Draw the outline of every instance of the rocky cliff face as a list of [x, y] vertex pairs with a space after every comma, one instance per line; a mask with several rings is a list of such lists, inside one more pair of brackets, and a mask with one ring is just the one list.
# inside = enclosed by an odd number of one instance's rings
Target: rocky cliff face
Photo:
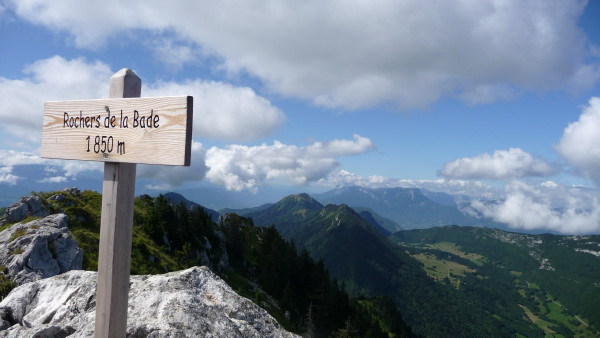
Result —
[[13, 223], [18, 222], [23, 220], [29, 216], [40, 217], [44, 217], [49, 215], [49, 212], [43, 207], [42, 202], [40, 198], [36, 196], [25, 196], [27, 197], [22, 197], [20, 201], [7, 207], [4, 216], [0, 220], [0, 225], [7, 223]]
[[53, 276], [71, 270], [81, 269], [83, 257], [83, 252], [68, 232], [67, 223], [68, 217], [64, 214], [54, 214], [31, 222], [14, 224], [0, 233], [0, 264], [6, 268], [4, 271], [8, 277], [21, 284]]
[[[186, 270], [159, 275], [131, 276], [130, 283], [127, 337], [188, 337], [192, 336], [215, 337], [294, 337], [295, 335], [285, 331], [267, 312], [247, 299], [239, 296], [221, 279], [205, 267], [194, 267]], [[83, 271], [71, 271], [61, 275], [25, 284], [15, 289], [0, 304], [0, 336], [1, 337], [63, 336], [78, 337], [93, 336], [95, 315], [96, 295], [96, 273]]]

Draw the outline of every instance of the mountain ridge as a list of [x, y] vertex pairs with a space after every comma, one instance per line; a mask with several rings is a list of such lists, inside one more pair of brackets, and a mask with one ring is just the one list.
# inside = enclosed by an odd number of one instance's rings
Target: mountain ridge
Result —
[[[140, 195], [134, 199], [134, 213], [131, 270], [132, 275], [158, 274], [167, 271], [176, 271], [199, 265], [206, 265], [226, 281], [238, 293], [264, 308], [287, 330], [298, 333], [322, 336], [364, 335], [369, 332], [377, 336], [413, 336], [395, 308], [390, 308], [385, 298], [352, 300], [323, 266], [323, 262], [316, 262], [305, 252], [298, 252], [293, 242], [285, 241], [275, 228], [255, 227], [251, 219], [232, 214], [221, 215], [216, 224], [203, 207], [192, 205], [188, 207], [178, 195], [179, 203], [162, 195], [155, 197]], [[83, 253], [82, 268], [95, 271], [97, 264], [101, 196], [98, 192], [70, 189], [62, 192], [35, 193], [34, 200], [38, 201], [44, 212], [53, 215], [61, 215], [74, 239]], [[2, 235], [17, 244], [26, 240], [29, 233], [21, 224], [2, 221]], [[19, 289], [3, 269], [0, 273], [0, 301], [10, 291], [10, 296]], [[10, 312], [0, 309], [0, 326], [15, 326]], [[73, 334], [68, 324], [64, 330], [57, 326], [41, 328], [47, 334]], [[12, 220], [16, 215], [26, 217], [19, 212], [22, 208], [16, 206], [7, 208], [11, 215], [4, 218]], [[57, 319], [67, 312], [61, 311], [48, 313], [49, 320]], [[232, 310], [234, 320], [243, 320], [247, 314]], [[60, 253], [59, 247], [50, 245], [48, 256]], [[34, 219], [25, 226], [34, 229], [39, 227]], [[12, 248], [15, 257], [21, 254], [19, 248]], [[152, 333], [141, 329], [138, 333], [142, 336]], [[161, 327], [171, 333], [173, 328]], [[291, 203], [305, 202], [300, 199]]]
[[382, 188], [374, 189], [355, 186], [345, 186], [319, 194], [315, 194], [314, 198], [323, 203], [347, 204], [353, 207], [370, 208], [383, 217], [391, 219], [403, 229], [415, 229], [456, 224], [475, 226], [480, 226], [505, 227], [490, 220], [472, 217], [460, 211], [456, 203], [452, 203], [450, 195], [439, 193], [427, 193], [433, 198], [443, 203], [441, 204], [430, 199], [418, 188]]
[[[486, 335], [494, 333], [493, 318], [483, 314], [478, 306], [465, 303], [453, 289], [437, 283], [427, 276], [420, 263], [391, 242], [348, 205], [327, 204], [318, 211], [300, 208], [304, 205], [319, 205], [309, 199], [310, 195], [290, 195], [269, 208], [250, 215], [257, 226], [275, 226], [288, 240], [293, 240], [299, 249], [305, 249], [316, 259], [321, 259], [333, 275], [342, 281], [349, 292], [354, 295], [386, 295], [394, 300], [402, 316], [416, 333], [431, 336], [443, 336], [452, 331], [464, 336]], [[283, 206], [294, 200], [304, 202], [295, 204], [295, 208], [286, 211]], [[484, 327], [477, 327], [473, 323], [484, 323]], [[307, 217], [294, 217], [301, 212]], [[504, 333], [515, 332], [513, 327]], [[526, 333], [535, 332], [524, 329]], [[278, 225], [278, 220], [285, 222]], [[459, 317], [454, 313], [462, 313]]]

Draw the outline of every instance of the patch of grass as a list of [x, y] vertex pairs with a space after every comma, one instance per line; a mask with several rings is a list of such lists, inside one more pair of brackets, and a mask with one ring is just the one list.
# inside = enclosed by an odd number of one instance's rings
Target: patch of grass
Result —
[[568, 313], [568, 310], [547, 293], [539, 288], [539, 286], [533, 283], [529, 283], [529, 288], [524, 284], [517, 285], [518, 291], [524, 298], [532, 300], [537, 303], [537, 307], [531, 309], [524, 305], [519, 305], [525, 313], [527, 319], [544, 331], [547, 336], [552, 336], [557, 337], [564, 336], [587, 337], [598, 337], [598, 332], [592, 327], [579, 317]]
[[99, 234], [93, 231], [83, 228], [71, 230], [71, 233], [75, 239], [79, 246], [84, 252], [82, 265], [82, 269], [89, 271], [97, 271], [98, 261], [99, 238]]
[[40, 217], [30, 216], [28, 216], [28, 217], [18, 223], [24, 223], [22, 224], [28, 223], [32, 221], [40, 219]]
[[9, 239], [9, 243], [18, 238], [26, 235], [27, 234], [27, 230], [24, 228], [20, 228], [16, 230]]
[[16, 248], [16, 249], [11, 251], [10, 254], [10, 255], [14, 255], [23, 253], [24, 251], [24, 249], [22, 248]]
[[3, 225], [0, 228], [0, 232], [5, 230], [11, 226], [15, 224], [16, 223], [7, 223]]
[[437, 258], [435, 255], [422, 253], [412, 255], [412, 257], [416, 259], [424, 265], [424, 269], [429, 277], [439, 282], [443, 282], [447, 278], [451, 284], [459, 288], [460, 282], [459, 277], [464, 277], [466, 273], [474, 273], [476, 271], [466, 266], [456, 262]]
[[[137, 226], [134, 225], [132, 241], [132, 252], [130, 273], [133, 275], [148, 274], [159, 274], [171, 271], [181, 270], [188, 267], [179, 264], [179, 262], [173, 256], [168, 254], [165, 248], [159, 246], [145, 233]], [[150, 261], [150, 256], [154, 256], [154, 261]]]
[[454, 243], [450, 242], [443, 241], [431, 244], [416, 244], [398, 243], [400, 244], [404, 244], [415, 247], [419, 247], [423, 248], [434, 249], [450, 253], [465, 259], [467, 259], [478, 266], [483, 266], [486, 260], [484, 256], [479, 254], [466, 252], [461, 247]]
[[595, 337], [598, 332], [594, 333], [592, 329], [590, 329], [588, 324], [578, 317], [570, 315], [566, 312], [568, 310], [561, 305], [561, 304], [554, 300], [552, 300], [550, 296], [550, 301], [546, 303], [548, 310], [547, 318], [556, 322], [560, 323], [568, 328], [575, 333], [582, 336], [587, 337]]
[[564, 315], [562, 306], [554, 301], [550, 301], [546, 305], [549, 311], [547, 315], [548, 318], [564, 324], [568, 326], [569, 325], [568, 320], [568, 318]]
[[530, 321], [536, 325], [541, 329], [547, 334], [553, 336], [557, 333], [551, 329], [550, 330], [550, 326], [554, 326], [555, 325], [551, 323], [542, 319], [536, 315], [529, 309], [526, 306], [518, 304], [524, 310], [527, 317]]
[[[18, 222], [6, 223], [0, 227], [0, 232], [5, 230], [10, 227], [16, 224], [22, 223], [23, 224], [39, 219], [40, 219], [39, 217], [29, 216], [23, 220]], [[39, 226], [32, 226], [32, 228], [36, 227], [39, 228]]]
[[[18, 286], [18, 284], [9, 278], [2, 272], [1, 274], [0, 272], [0, 301], [1, 301], [9, 294], [11, 290]], [[4, 271], [6, 269], [5, 266], [2, 270]]]

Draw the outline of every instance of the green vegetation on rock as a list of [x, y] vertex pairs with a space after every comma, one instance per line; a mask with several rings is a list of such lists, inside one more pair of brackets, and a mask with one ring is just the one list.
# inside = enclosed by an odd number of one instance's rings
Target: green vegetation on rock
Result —
[[[345, 286], [330, 276], [322, 261], [316, 261], [305, 251], [299, 252], [293, 242], [286, 241], [275, 228], [254, 227], [252, 219], [232, 214], [222, 216], [217, 224], [211, 220], [211, 215], [201, 207], [187, 208], [184, 203], [174, 204], [163, 195], [156, 197], [144, 195], [135, 198], [133, 228], [131, 274], [153, 274], [184, 269], [196, 265], [207, 265], [224, 279], [240, 294], [252, 300], [272, 314], [286, 329], [303, 334], [311, 333], [319, 337], [356, 335], [366, 337], [411, 336], [411, 330], [403, 322], [398, 313], [390, 313], [389, 309], [378, 311], [369, 310], [363, 305], [366, 300], [358, 301], [350, 298], [345, 290]], [[101, 206], [101, 194], [91, 191], [73, 193], [61, 192], [38, 193], [47, 209], [52, 213], [63, 212], [69, 216], [69, 229], [84, 252], [83, 268], [87, 270], [97, 270]], [[385, 317], [379, 317], [379, 313], [385, 313]]]
[[3, 266], [0, 266], [0, 301], [6, 297], [10, 292], [11, 290], [17, 286], [17, 284], [6, 276], [7, 271], [6, 270], [6, 266], [1, 265]]

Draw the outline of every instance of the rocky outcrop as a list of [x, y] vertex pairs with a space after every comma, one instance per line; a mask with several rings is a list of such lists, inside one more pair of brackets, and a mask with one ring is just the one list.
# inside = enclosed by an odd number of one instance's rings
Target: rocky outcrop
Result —
[[0, 233], [0, 264], [5, 267], [5, 274], [19, 284], [25, 283], [57, 275], [70, 270], [82, 269], [83, 252], [68, 232], [67, 224], [68, 216], [64, 214], [54, 214], [26, 223], [19, 223], [12, 225]]
[[[130, 276], [130, 282], [127, 337], [292, 337], [296, 335], [285, 331], [267, 312], [249, 300], [238, 295], [222, 280], [206, 267], [194, 267], [186, 270], [159, 275]], [[96, 298], [96, 272], [71, 271], [58, 276], [22, 285], [12, 291], [0, 304], [0, 324], [9, 327], [0, 333], [0, 337], [58, 336], [83, 337], [93, 336]]]
[[37, 196], [28, 196], [24, 197], [21, 197], [20, 201], [9, 206], [6, 210], [4, 215], [0, 221], [0, 225], [8, 223], [14, 223], [19, 222], [25, 219], [30, 216], [37, 217], [44, 217], [50, 214], [48, 210], [44, 208], [41, 198]]

